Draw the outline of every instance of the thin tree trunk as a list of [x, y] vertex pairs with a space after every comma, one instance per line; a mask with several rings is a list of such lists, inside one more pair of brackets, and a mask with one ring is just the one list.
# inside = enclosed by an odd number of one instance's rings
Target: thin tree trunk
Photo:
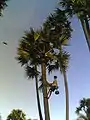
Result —
[[47, 95], [47, 86], [46, 82], [47, 84], [46, 79], [46, 65], [43, 59], [41, 66], [42, 72], [42, 78], [43, 90], [43, 94], [44, 106], [45, 120], [50, 120], [49, 107]]
[[66, 71], [63, 70], [63, 74], [64, 82], [65, 89], [66, 99], [66, 120], [69, 120], [69, 96], [68, 85], [67, 80]]
[[88, 46], [90, 52], [90, 35], [89, 24], [87, 18], [85, 20], [81, 19], [80, 20], [82, 26], [86, 39]]
[[[43, 120], [41, 109], [40, 102], [39, 94], [38, 89], [38, 79], [36, 74], [35, 78], [36, 88], [37, 101], [39, 116], [40, 120]], [[35, 64], [35, 70], [37, 70], [37, 66]]]

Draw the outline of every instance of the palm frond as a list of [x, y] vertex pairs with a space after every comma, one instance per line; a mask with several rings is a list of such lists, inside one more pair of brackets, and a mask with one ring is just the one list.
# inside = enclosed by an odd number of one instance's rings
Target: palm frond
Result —
[[[35, 45], [35, 41], [34, 36], [35, 33], [33, 29], [31, 28], [30, 27], [30, 31], [25, 31], [25, 34], [22, 38], [19, 43], [19, 47], [17, 49], [17, 55], [16, 59], [17, 59], [19, 63], [21, 63], [22, 66], [28, 63], [28, 61], [32, 60], [31, 61], [31, 63], [36, 62], [36, 59], [39, 60], [38, 58], [40, 58], [38, 56], [37, 49]], [[33, 57], [33, 61], [32, 59]]]
[[31, 67], [27, 65], [25, 68], [26, 74], [28, 77], [28, 78], [32, 78], [32, 79], [36, 76], [38, 76], [40, 72], [36, 70], [34, 66], [32, 67]]
[[[81, 101], [80, 99], [80, 103], [79, 107], [76, 108], [76, 112], [79, 117], [78, 116], [79, 119], [90, 120], [90, 98], [85, 99], [84, 97]], [[82, 113], [83, 113], [83, 114], [82, 115]]]
[[85, 114], [87, 114], [87, 104], [86, 106], [87, 101], [84, 97], [81, 101], [80, 99], [80, 103], [79, 107], [76, 108], [76, 113], [78, 114], [82, 111], [84, 111]]
[[2, 10], [6, 9], [4, 8], [7, 7], [7, 1], [10, 1], [8, 0], [0, 0], [0, 16], [2, 16]]
[[75, 113], [76, 111], [76, 113], [78, 116], [81, 110], [81, 107], [77, 107]]
[[48, 64], [47, 68], [48, 70], [48, 72], [49, 74], [53, 72], [51, 71], [59, 70], [59, 66], [60, 67], [58, 62], [53, 63], [55, 64]]
[[86, 16], [90, 17], [90, 6], [89, 8], [90, 4], [90, 0], [64, 0], [60, 1], [60, 4], [63, 9], [64, 7], [64, 9], [69, 16], [72, 17], [74, 17], [72, 16], [76, 14], [78, 17], [82, 17], [84, 20], [85, 16]]
[[49, 73], [53, 72], [51, 71], [60, 70], [62, 72], [64, 69], [66, 71], [68, 67], [69, 60], [70, 56], [70, 54], [64, 50], [63, 50], [60, 48], [58, 52], [53, 51], [55, 52], [53, 54], [53, 58], [50, 62], [49, 60], [50, 63], [47, 64], [47, 68]]
[[54, 13], [49, 16], [43, 25], [44, 26], [44, 30], [48, 32], [47, 33], [49, 40], [53, 43], [54, 47], [58, 47], [60, 45], [67, 45], [69, 40], [71, 36], [72, 28], [71, 30], [70, 22], [69, 22], [65, 13], [66, 12], [62, 10], [57, 8]]
[[79, 120], [89, 120], [86, 116], [80, 113], [78, 118], [76, 119]]

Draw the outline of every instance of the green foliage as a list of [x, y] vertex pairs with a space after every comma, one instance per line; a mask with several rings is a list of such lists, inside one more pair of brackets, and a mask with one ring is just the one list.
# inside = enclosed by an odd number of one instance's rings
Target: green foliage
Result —
[[49, 16], [46, 20], [44, 24], [43, 23], [43, 27], [44, 31], [46, 31], [48, 38], [48, 42], [49, 40], [52, 44], [53, 42], [53, 47], [58, 47], [60, 45], [67, 45], [68, 44], [68, 40], [69, 40], [71, 36], [71, 32], [72, 30], [70, 24], [70, 22], [69, 22], [67, 17], [65, 13], [65, 11], [58, 9], [56, 9], [54, 13], [50, 15]]
[[7, 5], [7, 3], [5, 3], [9, 0], [0, 0], [0, 16], [2, 16], [2, 10], [4, 10]]
[[67, 51], [61, 49], [58, 55], [57, 56], [60, 67], [62, 73], [63, 70], [66, 71], [68, 67], [70, 55]]
[[[37, 31], [35, 31], [32, 29], [29, 30], [31, 31], [25, 32], [25, 36], [20, 40], [19, 46], [17, 50], [17, 54], [18, 56], [16, 58], [22, 66], [25, 65], [29, 64], [28, 65], [28, 66], [33, 65], [36, 63], [37, 65], [41, 64], [42, 58], [44, 58], [46, 62], [48, 61], [50, 57], [48, 56], [46, 56], [46, 54], [51, 48], [49, 43], [45, 41], [47, 39], [43, 31], [41, 29], [38, 34], [40, 35], [36, 35]], [[36, 41], [35, 37], [38, 38]], [[37, 36], [39, 37], [36, 37]]]
[[80, 116], [76, 119], [79, 120], [89, 120], [85, 115], [81, 114], [78, 115]]
[[81, 118], [85, 120], [90, 120], [90, 98], [86, 99], [84, 97], [81, 101], [80, 99], [80, 103], [79, 107], [76, 108], [76, 112], [79, 117], [78, 118], [78, 119], [82, 119]]
[[28, 77], [28, 78], [32, 78], [32, 80], [35, 76], [39, 76], [40, 72], [36, 70], [34, 64], [33, 67], [27, 65], [25, 68], [26, 74]]
[[61, 73], [64, 71], [66, 71], [68, 67], [69, 62], [70, 54], [64, 50], [60, 49], [59, 48], [59, 53], [57, 55], [56, 54], [54, 58], [55, 58], [53, 62], [51, 63], [53, 64], [48, 64], [48, 69], [49, 73], [53, 71], [54, 70], [59, 70], [60, 68]]
[[65, 12], [69, 17], [73, 17], [73, 15], [76, 15], [80, 21], [82, 26], [82, 28], [84, 32], [86, 40], [89, 50], [90, 50], [90, 29], [89, 25], [90, 17], [90, 0], [61, 0], [60, 3], [60, 5]]
[[78, 17], [83, 17], [87, 16], [90, 17], [90, 0], [62, 0], [61, 2], [60, 0], [60, 5], [65, 9], [66, 13], [68, 13], [71, 17], [75, 14], [77, 14]]
[[[65, 13], [65, 11], [58, 9], [56, 9], [55, 12], [48, 17], [43, 25], [43, 29], [41, 29], [37, 31], [34, 31], [31, 27], [30, 30], [25, 32], [25, 34], [20, 41], [17, 54], [17, 59], [22, 66], [26, 66], [26, 71], [30, 76], [30, 78], [32, 74], [33, 77], [35, 73], [33, 72], [32, 73], [27, 72], [27, 70], [31, 72], [34, 66], [32, 65], [38, 64], [36, 65], [41, 65], [42, 61], [42, 59], [44, 59], [46, 63], [46, 66], [47, 64], [49, 69], [50, 67], [50, 63], [55, 61], [55, 59], [54, 61], [56, 55], [55, 54], [57, 53], [54, 53], [54, 49], [59, 49], [61, 45], [62, 47], [68, 44], [69, 38], [70, 40], [72, 30], [69, 22]], [[64, 70], [67, 65], [65, 66], [67, 60], [64, 61], [64, 59], [68, 59], [64, 57], [67, 56], [67, 52], [63, 51], [65, 52], [59, 50], [59, 52], [58, 56], [57, 56], [59, 60], [63, 58], [62, 67], [64, 67]], [[63, 54], [63, 57], [60, 58], [60, 54]], [[55, 66], [57, 63], [55, 62]], [[61, 63], [60, 61], [59, 65]], [[55, 67], [53, 66], [52, 66], [53, 68]]]
[[40, 35], [37, 31], [34, 35], [34, 39], [37, 40], [39, 39]]
[[[34, 64], [35, 62], [36, 64], [36, 59], [37, 61], [39, 56], [36, 57], [36, 56], [38, 53], [37, 49], [36, 48], [36, 40], [34, 38], [35, 33], [33, 29], [31, 27], [30, 30], [25, 32], [25, 34], [20, 41], [19, 46], [17, 50], [17, 55], [19, 55], [15, 58], [19, 61], [19, 64], [20, 62], [22, 66], [25, 65], [29, 65], [29, 66]], [[32, 59], [33, 58], [35, 59]]]
[[[65, 11], [60, 9], [56, 9], [54, 13], [50, 15], [49, 16], [46, 20], [44, 24], [43, 25], [43, 29], [47, 35], [48, 37], [48, 41], [52, 44], [53, 48], [52, 55], [52, 59], [48, 64], [48, 68], [47, 66], [49, 73], [53, 71], [54, 70], [58, 70], [60, 67], [61, 73], [63, 68], [63, 70], [66, 70], [67, 69], [69, 60], [69, 56], [71, 56], [62, 48], [70, 43], [69, 42], [69, 41], [71, 37], [72, 28], [71, 30], [70, 22], [69, 22]], [[58, 50], [55, 50], [56, 49]], [[56, 52], [57, 51], [59, 52]]]
[[9, 115], [8, 115], [6, 120], [26, 120], [26, 115], [22, 110], [18, 109], [13, 109]]

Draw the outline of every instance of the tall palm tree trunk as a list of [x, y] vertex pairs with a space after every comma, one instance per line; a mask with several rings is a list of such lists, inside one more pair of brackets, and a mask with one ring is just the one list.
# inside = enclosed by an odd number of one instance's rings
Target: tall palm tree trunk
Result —
[[90, 35], [89, 24], [87, 18], [84, 20], [80, 18], [80, 21], [85, 35], [88, 46], [90, 52]]
[[65, 89], [66, 101], [66, 120], [69, 120], [69, 96], [68, 85], [67, 80], [66, 71], [63, 70], [63, 74], [64, 82]]
[[[35, 77], [36, 90], [37, 102], [39, 115], [40, 120], [43, 120], [41, 109], [40, 102], [39, 94], [38, 89], [38, 79], [36, 74]], [[37, 65], [35, 65], [35, 70], [37, 70]]]
[[42, 78], [43, 90], [43, 94], [44, 106], [45, 120], [50, 120], [49, 107], [47, 93], [47, 86], [46, 82], [47, 84], [46, 79], [46, 65], [44, 60], [43, 60], [41, 65], [42, 73]]

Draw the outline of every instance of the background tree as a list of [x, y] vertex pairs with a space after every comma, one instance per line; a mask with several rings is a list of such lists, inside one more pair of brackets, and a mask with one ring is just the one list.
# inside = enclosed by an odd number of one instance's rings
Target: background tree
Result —
[[85, 35], [89, 50], [90, 52], [90, 28], [89, 24], [90, 16], [90, 0], [63, 0], [59, 2], [61, 3], [59, 4], [63, 7], [61, 8], [64, 8], [66, 13], [71, 17], [73, 17], [73, 15], [76, 15], [80, 21]]
[[38, 82], [39, 82], [38, 79], [39, 72], [37, 70], [37, 65], [32, 66], [34, 67], [26, 66], [26, 73], [30, 80], [32, 77], [32, 79], [35, 78], [36, 90], [37, 99], [38, 109], [40, 120], [43, 120], [43, 116], [42, 115], [40, 103], [39, 93], [38, 89], [39, 91]]
[[9, 0], [0, 0], [0, 16], [2, 16], [2, 10], [4, 10], [7, 5], [7, 3], [5, 3]]
[[26, 115], [22, 110], [18, 109], [13, 109], [9, 115], [7, 116], [7, 120], [26, 120]]
[[[18, 50], [17, 51], [17, 55], [18, 55], [16, 59], [17, 59], [22, 66], [24, 66], [26, 72], [26, 76], [27, 75], [29, 79], [34, 79], [35, 77], [35, 79], [36, 87], [35, 85], [36, 89], [37, 101], [38, 109], [40, 120], [43, 120], [41, 109], [40, 104], [39, 94], [38, 87], [38, 78], [39, 72], [37, 70], [37, 60], [36, 62], [35, 57], [36, 57], [34, 51], [33, 46], [35, 42], [35, 41], [38, 37], [35, 33], [33, 29], [31, 27], [30, 31], [26, 32], [25, 31], [25, 35], [21, 40], [19, 44]], [[34, 58], [34, 61], [32, 61], [32, 58]]]
[[79, 117], [77, 118], [79, 119], [90, 120], [90, 98], [85, 99], [84, 97], [81, 101], [80, 99], [80, 103], [79, 107], [76, 108], [76, 112]]

